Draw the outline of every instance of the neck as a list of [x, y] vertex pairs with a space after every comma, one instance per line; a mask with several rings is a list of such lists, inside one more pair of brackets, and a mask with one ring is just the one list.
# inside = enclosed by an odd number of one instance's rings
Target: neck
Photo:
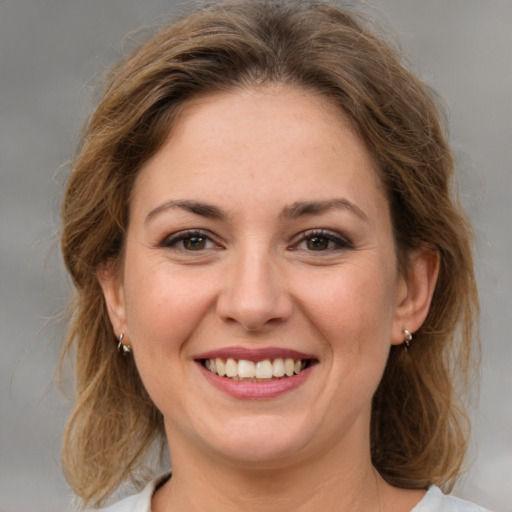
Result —
[[[342, 446], [333, 446], [327, 452], [297, 460], [270, 464], [266, 466], [242, 465], [200, 452], [192, 453], [181, 453], [180, 449], [172, 450], [173, 474], [172, 479], [155, 494], [152, 507], [153, 512], [167, 512], [223, 510], [227, 512], [243, 510], [249, 512], [293, 510], [297, 512], [328, 511], [342, 512], [347, 511], [381, 511], [381, 495], [386, 485], [371, 464], [369, 451], [360, 451], [361, 443], [350, 442]], [[180, 447], [179, 443], [170, 443], [173, 447]]]

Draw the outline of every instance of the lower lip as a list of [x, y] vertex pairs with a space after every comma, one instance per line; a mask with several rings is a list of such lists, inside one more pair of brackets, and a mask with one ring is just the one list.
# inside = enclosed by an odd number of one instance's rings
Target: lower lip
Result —
[[291, 377], [286, 377], [265, 382], [253, 382], [235, 381], [231, 379], [214, 374], [206, 369], [200, 362], [197, 363], [206, 379], [213, 386], [231, 397], [242, 400], [263, 400], [276, 398], [301, 386], [306, 380], [310, 376], [313, 366], [308, 367], [298, 374]]

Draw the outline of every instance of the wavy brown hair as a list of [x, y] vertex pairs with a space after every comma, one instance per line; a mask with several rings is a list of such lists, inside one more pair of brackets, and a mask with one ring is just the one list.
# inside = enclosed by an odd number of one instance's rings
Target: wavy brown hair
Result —
[[74, 349], [77, 401], [64, 435], [63, 462], [69, 483], [86, 503], [97, 504], [127, 478], [136, 479], [151, 444], [164, 440], [163, 418], [146, 393], [132, 359], [120, 357], [96, 273], [108, 261], [121, 264], [132, 188], [139, 169], [161, 148], [186, 101], [199, 95], [274, 84], [297, 87], [323, 95], [347, 118], [373, 157], [390, 204], [399, 265], [407, 273], [408, 255], [417, 248], [429, 247], [440, 255], [440, 273], [429, 314], [408, 352], [401, 347], [392, 347], [384, 375], [374, 398], [371, 433], [373, 463], [387, 482], [404, 488], [424, 488], [433, 483], [449, 488], [460, 473], [468, 439], [468, 426], [461, 392], [467, 389], [474, 365], [478, 308], [472, 258], [472, 231], [452, 193], [454, 162], [431, 91], [405, 67], [395, 51], [367, 28], [355, 13], [322, 2], [285, 0], [224, 2], [205, 5], [159, 31], [111, 70], [104, 87], [100, 102], [86, 126], [63, 199], [62, 253], [77, 290], [63, 355]]

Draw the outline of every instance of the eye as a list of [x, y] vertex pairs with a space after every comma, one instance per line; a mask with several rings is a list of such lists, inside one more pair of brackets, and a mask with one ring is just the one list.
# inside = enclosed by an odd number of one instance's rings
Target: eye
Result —
[[213, 241], [209, 235], [201, 231], [189, 230], [177, 233], [172, 235], [164, 240], [161, 245], [167, 248], [174, 248], [185, 251], [196, 251], [196, 252], [205, 250], [218, 248], [218, 244]]
[[338, 250], [350, 248], [352, 247], [351, 243], [341, 236], [327, 230], [321, 229], [319, 230], [309, 230], [302, 233], [299, 242], [292, 249], [320, 252]]
[[306, 246], [308, 250], [320, 251], [324, 250], [329, 249], [332, 244], [331, 240], [324, 236], [313, 236], [305, 240]]

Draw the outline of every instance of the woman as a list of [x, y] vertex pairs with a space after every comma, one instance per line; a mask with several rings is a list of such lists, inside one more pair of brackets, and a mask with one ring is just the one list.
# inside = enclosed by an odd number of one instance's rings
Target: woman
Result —
[[469, 432], [458, 392], [469, 383], [478, 306], [473, 271], [470, 227], [451, 196], [453, 161], [434, 102], [424, 85], [402, 66], [394, 52], [351, 14], [320, 2], [219, 2], [187, 15], [142, 45], [113, 70], [102, 98], [85, 131], [64, 198], [62, 246], [65, 261], [78, 291], [65, 350], [76, 349], [77, 403], [64, 438], [64, 463], [68, 480], [86, 504], [97, 505], [128, 477], [138, 482], [152, 449], [167, 441], [173, 472], [151, 481], [142, 492], [113, 506], [110, 511], [281, 510], [314, 511], [378, 511], [483, 510], [475, 505], [442, 495], [438, 485], [449, 491], [461, 470]]

